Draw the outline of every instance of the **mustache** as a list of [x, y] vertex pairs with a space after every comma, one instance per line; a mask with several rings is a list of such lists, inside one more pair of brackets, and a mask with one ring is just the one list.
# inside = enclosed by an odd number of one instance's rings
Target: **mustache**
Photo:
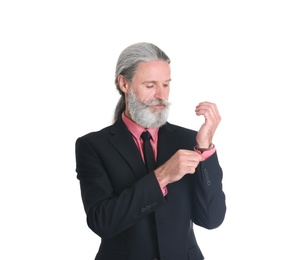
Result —
[[171, 103], [167, 100], [152, 100], [144, 102], [144, 106], [145, 104], [148, 108], [150, 106], [163, 105], [165, 107], [171, 106], [170, 105]]

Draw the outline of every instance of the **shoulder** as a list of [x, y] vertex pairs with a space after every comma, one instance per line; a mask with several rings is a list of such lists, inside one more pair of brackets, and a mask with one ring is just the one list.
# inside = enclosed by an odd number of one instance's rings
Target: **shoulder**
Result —
[[106, 142], [111, 138], [116, 135], [124, 133], [128, 131], [122, 120], [118, 120], [113, 124], [105, 127], [97, 131], [90, 132], [77, 138], [76, 143], [79, 142], [86, 142], [91, 144], [94, 143], [99, 143], [104, 144], [104, 142]]
[[79, 149], [87, 147], [91, 147], [95, 149], [102, 146], [106, 146], [107, 143], [110, 136], [110, 128], [113, 126], [108, 126], [106, 127], [101, 129], [97, 131], [95, 131], [89, 132], [83, 135], [78, 137], [75, 142], [76, 149]]
[[109, 130], [111, 127], [112, 126], [107, 126], [109, 127], [106, 127], [97, 131], [94, 131], [90, 132], [78, 137], [77, 140], [81, 140], [80, 139], [91, 141], [91, 140], [100, 138], [100, 137], [108, 135]]

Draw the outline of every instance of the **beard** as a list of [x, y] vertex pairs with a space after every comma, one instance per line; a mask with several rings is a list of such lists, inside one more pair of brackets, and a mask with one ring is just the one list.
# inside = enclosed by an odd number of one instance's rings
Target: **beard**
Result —
[[[145, 102], [139, 101], [136, 95], [130, 87], [128, 92], [127, 103], [127, 107], [133, 121], [139, 125], [145, 128], [157, 128], [165, 124], [168, 118], [170, 102], [166, 100], [163, 101], [158, 99]], [[150, 107], [156, 105], [163, 105], [163, 109], [153, 109]]]

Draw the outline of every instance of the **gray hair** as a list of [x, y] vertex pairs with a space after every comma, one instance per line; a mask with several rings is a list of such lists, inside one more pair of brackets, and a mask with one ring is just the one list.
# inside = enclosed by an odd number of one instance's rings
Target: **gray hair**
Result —
[[134, 76], [139, 64], [143, 62], [147, 62], [157, 60], [162, 60], [170, 63], [170, 59], [162, 50], [152, 43], [140, 42], [129, 46], [123, 50], [118, 59], [116, 67], [115, 78], [115, 85], [121, 96], [117, 104], [114, 115], [114, 121], [118, 120], [126, 108], [125, 101], [125, 96], [119, 86], [118, 80], [118, 76], [121, 75], [129, 82], [132, 82]]

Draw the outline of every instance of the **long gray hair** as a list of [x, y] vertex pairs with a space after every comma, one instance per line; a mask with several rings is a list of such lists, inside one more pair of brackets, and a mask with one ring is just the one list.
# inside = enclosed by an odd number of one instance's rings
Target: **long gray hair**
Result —
[[155, 45], [151, 43], [144, 42], [140, 42], [129, 46], [123, 50], [118, 59], [116, 67], [115, 78], [115, 85], [121, 96], [117, 104], [114, 114], [114, 122], [119, 119], [122, 113], [126, 108], [124, 92], [120, 89], [118, 81], [118, 76], [121, 75], [129, 82], [132, 82], [134, 76], [139, 64], [142, 62], [146, 62], [156, 60], [162, 60], [170, 63], [169, 57], [159, 48]]

